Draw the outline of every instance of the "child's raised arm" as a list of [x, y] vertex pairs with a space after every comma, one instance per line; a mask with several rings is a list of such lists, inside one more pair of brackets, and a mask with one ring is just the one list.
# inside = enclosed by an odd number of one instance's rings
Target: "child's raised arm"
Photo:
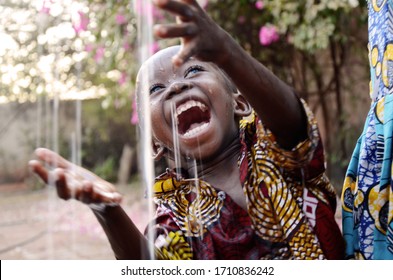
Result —
[[90, 206], [105, 232], [111, 245], [117, 259], [137, 259], [148, 258], [147, 240], [140, 232], [124, 211], [119, 204], [122, 198], [113, 185], [85, 169], [70, 162], [51, 150], [40, 148], [35, 151], [38, 160], [31, 160], [29, 163], [31, 170], [40, 177], [46, 184], [50, 184], [55, 186], [59, 197], [66, 200], [73, 198]]
[[265, 125], [275, 134], [277, 141], [283, 148], [291, 149], [298, 143], [306, 138], [306, 118], [297, 96], [291, 88], [250, 55], [224, 30], [213, 21], [198, 4], [196, 0], [153, 0], [154, 4], [160, 8], [176, 15], [176, 24], [164, 24], [155, 26], [155, 35], [161, 38], [181, 38], [181, 50], [173, 59], [174, 65], [180, 65], [191, 57], [215, 63], [227, 73], [239, 90], [248, 100]]

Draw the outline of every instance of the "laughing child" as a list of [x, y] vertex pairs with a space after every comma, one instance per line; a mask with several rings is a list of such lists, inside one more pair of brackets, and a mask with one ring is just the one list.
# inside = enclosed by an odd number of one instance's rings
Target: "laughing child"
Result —
[[[156, 6], [177, 16], [177, 23], [155, 26], [155, 35], [161, 38], [181, 38], [181, 45], [168, 48], [155, 54], [143, 64], [137, 78], [137, 94], [148, 88], [150, 97], [154, 159], [166, 158], [169, 166], [167, 172], [157, 177], [153, 188], [156, 216], [145, 232], [153, 231], [155, 255], [157, 259], [342, 259], [344, 247], [341, 233], [335, 221], [336, 195], [325, 174], [323, 151], [315, 119], [306, 105], [293, 90], [247, 53], [199, 7], [196, 0], [154, 0]], [[30, 162], [31, 167], [46, 183], [52, 177], [60, 197], [64, 199], [74, 198], [90, 205], [98, 220], [104, 228], [117, 259], [131, 259], [152, 258], [148, 252], [148, 240], [138, 230], [119, 205], [121, 197], [114, 186], [82, 168], [74, 165], [49, 150], [39, 148], [36, 152], [39, 159]], [[174, 134], [177, 139], [181, 158], [180, 163], [174, 159]], [[56, 170], [47, 170], [43, 163], [57, 164]]]

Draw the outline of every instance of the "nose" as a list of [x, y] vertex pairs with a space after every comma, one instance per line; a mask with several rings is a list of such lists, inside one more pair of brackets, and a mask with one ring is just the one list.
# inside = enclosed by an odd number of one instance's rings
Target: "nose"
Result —
[[181, 93], [191, 88], [192, 86], [190, 83], [186, 82], [173, 82], [168, 89], [167, 98], [169, 98], [173, 97], [173, 96]]

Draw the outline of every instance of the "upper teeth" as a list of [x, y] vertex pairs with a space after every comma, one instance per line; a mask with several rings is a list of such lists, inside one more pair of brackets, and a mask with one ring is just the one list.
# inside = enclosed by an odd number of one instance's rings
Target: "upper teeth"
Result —
[[198, 107], [203, 111], [205, 111], [207, 109], [205, 105], [202, 103], [198, 101], [191, 100], [186, 102], [181, 104], [181, 105], [177, 107], [176, 112], [176, 116], [178, 117], [179, 115], [193, 107]]

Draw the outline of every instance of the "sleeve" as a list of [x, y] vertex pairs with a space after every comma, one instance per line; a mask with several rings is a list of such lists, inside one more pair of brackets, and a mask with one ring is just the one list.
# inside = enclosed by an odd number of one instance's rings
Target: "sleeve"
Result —
[[307, 118], [307, 139], [301, 142], [292, 149], [288, 150], [280, 147], [276, 140], [274, 135], [268, 128], [263, 126], [261, 121], [256, 114], [252, 120], [244, 120], [240, 125], [242, 132], [241, 141], [248, 151], [257, 150], [276, 165], [286, 180], [291, 182], [295, 185], [301, 187], [305, 186], [319, 197], [319, 199], [330, 205], [334, 210], [336, 207], [336, 192], [326, 175], [325, 170], [325, 161], [323, 144], [320, 136], [316, 120], [311, 110], [303, 99], [299, 99], [302, 105]]
[[299, 184], [306, 186], [313, 194], [326, 203], [335, 211], [336, 207], [336, 192], [326, 174], [324, 150], [322, 141], [319, 132], [317, 122], [313, 113], [304, 100], [300, 99], [307, 117], [307, 131], [308, 137], [291, 150], [286, 150], [280, 147], [271, 131], [263, 126], [261, 121], [256, 122], [256, 131], [258, 144], [264, 146], [272, 160], [279, 166], [284, 169], [287, 175], [285, 175], [286, 178], [290, 177]]
[[[264, 127], [260, 120], [256, 120], [256, 131], [259, 144], [266, 147], [270, 151], [272, 159], [281, 167], [287, 170], [293, 170], [301, 168], [305, 168], [311, 164], [313, 168], [317, 168], [319, 173], [324, 172], [324, 159], [323, 148], [316, 120], [310, 108], [309, 108], [304, 100], [300, 99], [303, 108], [307, 117], [307, 133], [308, 137], [297, 145], [291, 150], [287, 150], [280, 147], [276, 140], [274, 135], [268, 128]], [[319, 160], [313, 160], [317, 158]]]

